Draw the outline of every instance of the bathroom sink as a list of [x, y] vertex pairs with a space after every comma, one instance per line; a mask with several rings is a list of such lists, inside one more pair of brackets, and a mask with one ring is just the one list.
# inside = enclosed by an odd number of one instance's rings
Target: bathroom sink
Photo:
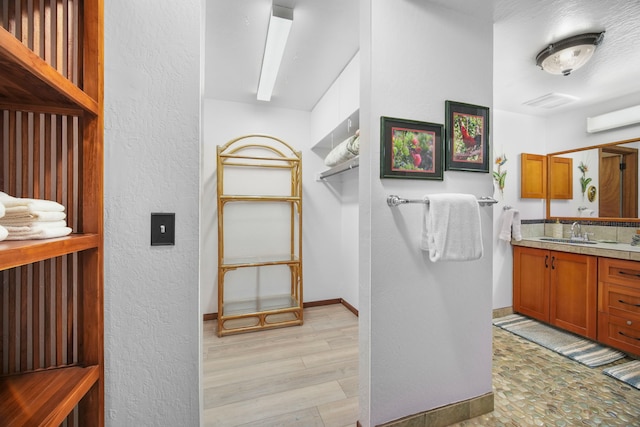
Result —
[[539, 240], [545, 241], [562, 243], [581, 244], [597, 244], [597, 242], [595, 241], [578, 240], [574, 239], [566, 238], [559, 238], [543, 237]]

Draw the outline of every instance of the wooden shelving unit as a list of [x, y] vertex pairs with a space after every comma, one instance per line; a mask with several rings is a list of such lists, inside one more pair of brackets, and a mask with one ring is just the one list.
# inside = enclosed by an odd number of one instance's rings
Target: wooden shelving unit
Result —
[[41, 2], [21, 2], [2, 0], [0, 7], [0, 185], [0, 190], [14, 196], [53, 200], [66, 206], [67, 224], [75, 231], [68, 237], [44, 240], [0, 242], [0, 426], [54, 426], [62, 424], [104, 426], [103, 263], [103, 0]]
[[[218, 148], [217, 155], [218, 265], [218, 336], [271, 328], [303, 324], [302, 245], [302, 189], [301, 154], [280, 139], [264, 135], [248, 135], [233, 140]], [[255, 278], [233, 280], [228, 278], [229, 272], [256, 270]], [[235, 216], [225, 211], [232, 205], [242, 205], [244, 211]], [[284, 208], [267, 220], [265, 217], [268, 207]], [[286, 280], [276, 274], [272, 276], [273, 271], [279, 268], [289, 269]], [[284, 224], [284, 231], [269, 232]], [[272, 270], [265, 273], [266, 278], [262, 278], [259, 270]], [[260, 247], [263, 241], [272, 242], [266, 247]], [[263, 231], [268, 235], [256, 238]], [[252, 227], [252, 233], [242, 229]], [[235, 227], [228, 224], [236, 219]], [[268, 290], [261, 293], [263, 286]]]

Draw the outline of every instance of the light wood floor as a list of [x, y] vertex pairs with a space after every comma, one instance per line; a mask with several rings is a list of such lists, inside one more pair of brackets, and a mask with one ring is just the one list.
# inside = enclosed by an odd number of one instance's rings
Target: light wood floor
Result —
[[331, 427], [355, 426], [358, 415], [358, 318], [341, 304], [330, 305], [305, 309], [305, 325], [229, 336], [218, 338], [216, 334], [216, 321], [204, 321], [203, 358], [204, 425], [213, 427], [236, 426], [279, 426]]

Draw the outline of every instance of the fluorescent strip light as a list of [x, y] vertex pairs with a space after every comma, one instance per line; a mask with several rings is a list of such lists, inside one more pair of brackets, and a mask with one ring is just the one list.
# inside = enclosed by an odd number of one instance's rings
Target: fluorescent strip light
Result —
[[263, 101], [270, 101], [278, 72], [292, 23], [293, 17], [293, 10], [284, 7], [273, 5], [268, 30], [261, 72], [257, 94], [257, 99]]
[[593, 133], [625, 126], [640, 123], [640, 105], [619, 110], [593, 117], [587, 118], [587, 133]]

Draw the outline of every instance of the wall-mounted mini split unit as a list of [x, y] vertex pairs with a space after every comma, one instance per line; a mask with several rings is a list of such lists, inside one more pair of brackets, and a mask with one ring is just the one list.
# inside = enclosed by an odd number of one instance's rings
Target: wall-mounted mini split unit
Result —
[[613, 129], [630, 125], [640, 123], [640, 105], [631, 107], [596, 116], [587, 118], [587, 133], [593, 133]]

